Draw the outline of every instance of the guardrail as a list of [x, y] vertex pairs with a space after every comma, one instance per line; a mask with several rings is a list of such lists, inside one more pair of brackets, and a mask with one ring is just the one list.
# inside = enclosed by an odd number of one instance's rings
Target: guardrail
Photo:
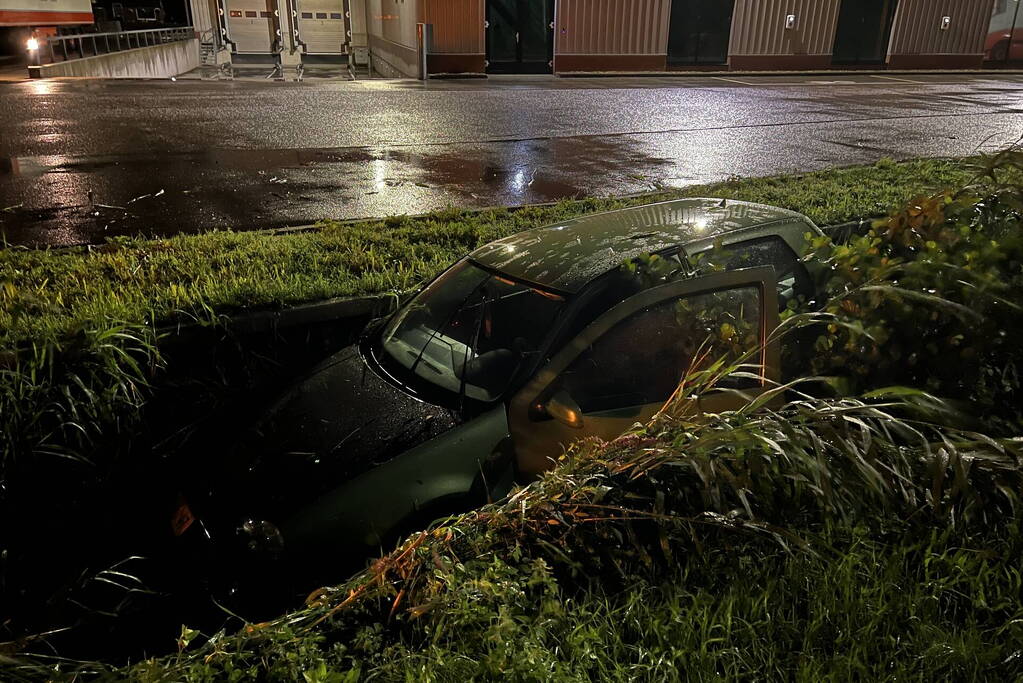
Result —
[[51, 63], [62, 62], [114, 53], [127, 50], [188, 40], [195, 38], [195, 32], [192, 26], [168, 28], [100, 33], [88, 33], [40, 38], [40, 44], [33, 56], [35, 65], [40, 64], [48, 56]]

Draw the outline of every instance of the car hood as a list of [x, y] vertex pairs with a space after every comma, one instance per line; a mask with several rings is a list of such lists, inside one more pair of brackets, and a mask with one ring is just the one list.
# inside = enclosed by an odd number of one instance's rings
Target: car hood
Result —
[[452, 410], [420, 401], [376, 374], [355, 345], [339, 352], [317, 366], [309, 375], [291, 387], [241, 441], [220, 491], [211, 491], [212, 497], [250, 515], [259, 514], [268, 519], [281, 519], [318, 495], [454, 427], [457, 423]]

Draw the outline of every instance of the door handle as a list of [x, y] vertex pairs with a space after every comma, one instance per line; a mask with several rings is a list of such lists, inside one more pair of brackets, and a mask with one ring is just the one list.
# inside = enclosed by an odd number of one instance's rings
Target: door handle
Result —
[[516, 31], [515, 36], [516, 43], [519, 43], [520, 41], [520, 35], [518, 31], [517, 33]]

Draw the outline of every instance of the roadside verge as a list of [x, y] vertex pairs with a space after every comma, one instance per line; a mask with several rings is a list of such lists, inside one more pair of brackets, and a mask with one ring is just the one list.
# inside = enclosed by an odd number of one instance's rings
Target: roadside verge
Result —
[[113, 320], [146, 326], [208, 320], [245, 310], [273, 310], [300, 303], [408, 290], [481, 244], [513, 233], [588, 213], [683, 197], [712, 196], [771, 204], [804, 213], [819, 225], [830, 225], [882, 214], [915, 195], [936, 188], [963, 184], [973, 173], [962, 162], [936, 159], [897, 163], [885, 160], [869, 166], [764, 178], [737, 179], [634, 198], [584, 199], [543, 206], [475, 212], [449, 209], [417, 217], [402, 216], [351, 223], [324, 221], [316, 230], [284, 234], [217, 232], [153, 240], [113, 239], [101, 246], [54, 250], [0, 249], [0, 352], [11, 352], [25, 343], [56, 343], [95, 321]]

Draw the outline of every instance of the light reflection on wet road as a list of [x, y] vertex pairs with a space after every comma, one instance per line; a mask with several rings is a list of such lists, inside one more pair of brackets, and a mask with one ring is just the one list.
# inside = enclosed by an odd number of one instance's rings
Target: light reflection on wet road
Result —
[[620, 194], [711, 181], [734, 175], [759, 175], [875, 161], [880, 157], [960, 155], [1010, 142], [1023, 135], [1023, 76], [913, 76], [919, 83], [888, 82], [870, 76], [748, 79], [752, 86], [709, 78], [519, 80], [417, 84], [393, 82], [329, 83], [41, 81], [0, 85], [0, 228], [12, 244], [67, 244], [98, 241], [117, 234], [195, 232], [216, 228], [251, 229], [303, 224], [323, 218], [346, 218], [423, 212], [451, 205], [469, 207], [530, 203], [573, 196]]

